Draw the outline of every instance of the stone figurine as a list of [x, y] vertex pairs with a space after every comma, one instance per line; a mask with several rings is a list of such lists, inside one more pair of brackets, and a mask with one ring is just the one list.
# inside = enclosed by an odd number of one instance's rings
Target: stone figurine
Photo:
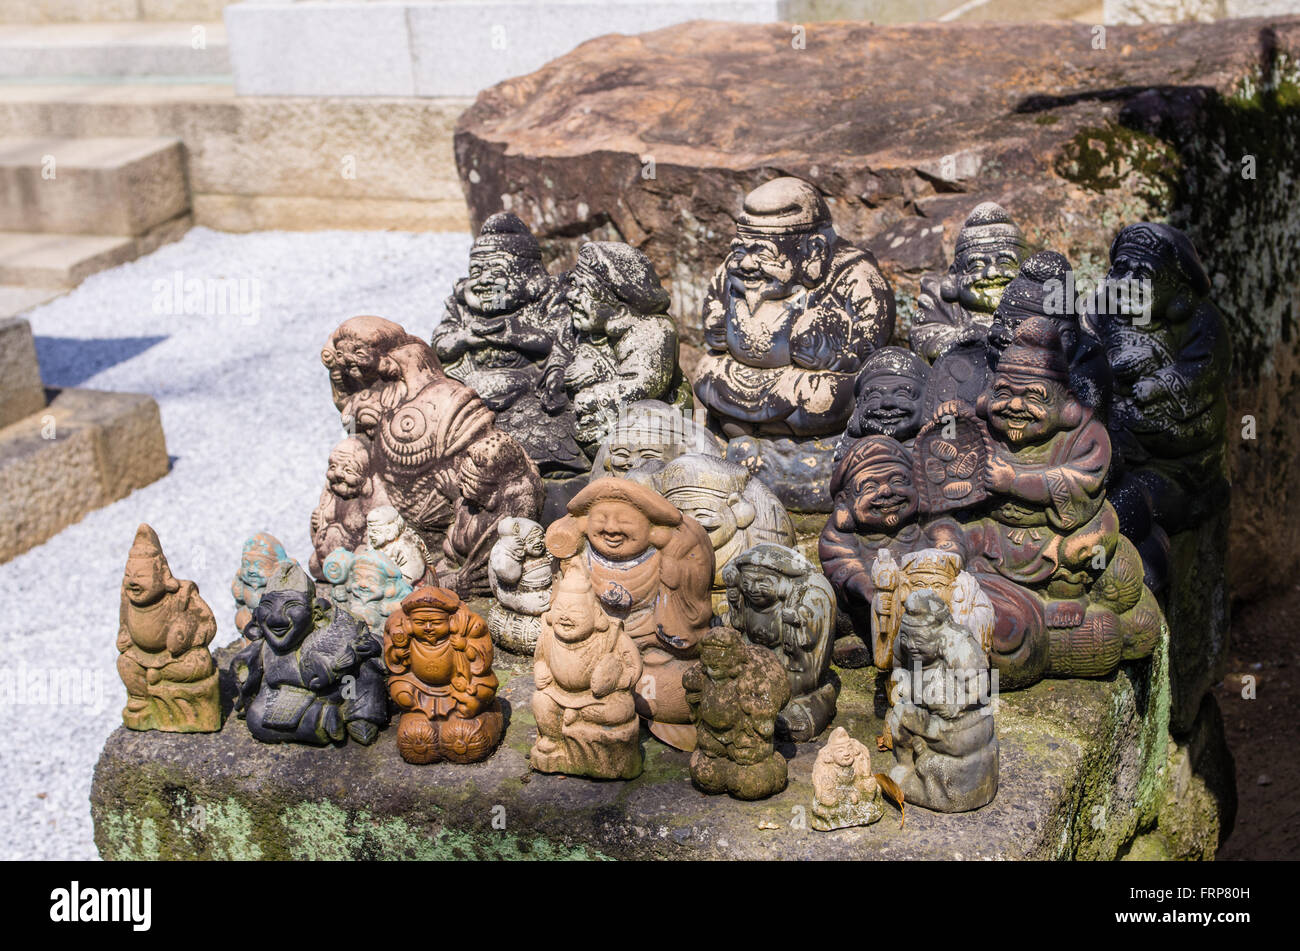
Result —
[[839, 461], [856, 440], [871, 435], [889, 436], [908, 446], [927, 419], [924, 399], [930, 368], [919, 356], [903, 348], [890, 346], [877, 349], [866, 358], [854, 384], [855, 407], [847, 428], [837, 447], [835, 461]]
[[543, 629], [536, 649], [532, 709], [539, 735], [528, 756], [532, 769], [605, 779], [633, 779], [641, 773], [642, 765], [634, 690], [642, 675], [641, 653], [624, 631], [622, 622], [606, 615], [585, 573], [571, 569], [556, 585], [554, 601], [542, 617]]
[[726, 445], [697, 418], [702, 412], [697, 408], [693, 414], [685, 414], [675, 407], [656, 400], [642, 400], [621, 408], [611, 433], [597, 449], [590, 473], [591, 480], [606, 475], [621, 476], [645, 463], [656, 462], [667, 463], [685, 453], [699, 453], [720, 457], [726, 455]]
[[786, 674], [772, 652], [746, 642], [740, 632], [728, 627], [713, 627], [705, 635], [700, 646], [700, 662], [687, 670], [682, 679], [697, 726], [698, 741], [688, 766], [693, 784], [707, 794], [727, 793], [740, 800], [759, 800], [780, 792], [787, 784], [787, 762], [774, 748], [776, 717], [792, 696]]
[[433, 330], [432, 343], [447, 375], [473, 388], [496, 415], [496, 426], [516, 439], [543, 475], [572, 475], [586, 470], [588, 460], [576, 442], [576, 423], [557, 374], [548, 381], [549, 392], [542, 390], [543, 369], [568, 315], [563, 309], [562, 282], [546, 272], [537, 240], [517, 216], [503, 211], [486, 218], [469, 254], [469, 274], [457, 282], [440, 323]]
[[381, 637], [388, 617], [398, 609], [402, 601], [413, 589], [400, 568], [382, 551], [367, 547], [359, 550], [347, 562], [346, 578], [342, 586], [342, 599], [331, 597], [337, 605], [364, 622], [377, 637]]
[[497, 525], [498, 536], [489, 555], [488, 577], [494, 601], [487, 619], [490, 634], [495, 645], [516, 654], [532, 656], [543, 627], [541, 617], [550, 604], [555, 561], [546, 548], [544, 528], [532, 519], [505, 517]]
[[729, 625], [744, 634], [749, 641], [773, 652], [786, 672], [793, 697], [778, 715], [776, 728], [778, 738], [807, 743], [820, 735], [834, 718], [839, 686], [830, 669], [836, 616], [835, 596], [828, 581], [805, 556], [789, 548], [774, 544], [762, 544], [750, 548], [728, 562], [723, 571], [730, 610], [726, 620]]
[[693, 718], [682, 684], [682, 675], [693, 663], [712, 617], [710, 592], [715, 572], [712, 546], [705, 529], [650, 488], [628, 479], [605, 477], [593, 481], [570, 501], [567, 515], [549, 526], [546, 536], [548, 550], [561, 562], [562, 571], [574, 565], [588, 576], [605, 613], [623, 623], [625, 632], [639, 648], [645, 673], [637, 689], [637, 709], [659, 739], [687, 751], [694, 747]]
[[455, 591], [462, 598], [490, 595], [489, 556], [498, 535], [497, 526], [505, 518], [538, 519], [541, 514], [545, 495], [540, 474], [521, 446], [505, 433], [495, 430], [465, 449], [460, 471], [460, 496], [456, 504], [453, 524], [444, 539], [442, 557], [437, 566], [437, 574], [441, 585]]
[[769, 484], [788, 507], [813, 512], [826, 502], [817, 491], [828, 482], [836, 440], [847, 428], [854, 410], [853, 387], [862, 363], [873, 350], [889, 343], [895, 320], [894, 295], [872, 256], [836, 235], [827, 204], [814, 186], [789, 176], [767, 182], [746, 195], [730, 252], [714, 274], [702, 309], [706, 351], [696, 371], [695, 396], [707, 408], [711, 427], [733, 443], [728, 456], [749, 466]]
[[266, 532], [260, 532], [247, 539], [242, 547], [240, 566], [237, 574], [231, 585], [231, 592], [236, 604], [235, 625], [240, 634], [251, 620], [252, 614], [268, 581], [280, 563], [292, 560], [278, 539]]
[[402, 712], [398, 721], [397, 748], [405, 761], [420, 764], [437, 762], [470, 763], [485, 759], [494, 751], [504, 734], [504, 714], [497, 692], [499, 681], [492, 669], [493, 649], [485, 622], [448, 589], [426, 585], [408, 596], [386, 622], [382, 653], [389, 672], [388, 688], [391, 699]]
[[998, 745], [992, 708], [987, 655], [974, 634], [954, 622], [943, 598], [923, 588], [908, 595], [896, 647], [895, 669], [890, 679], [895, 698], [885, 720], [895, 763], [887, 774], [903, 793], [904, 801], [940, 812], [963, 812], [983, 807], [996, 796], [998, 780]]
[[575, 266], [566, 278], [565, 302], [570, 316], [569, 326], [556, 342], [543, 373], [543, 399], [551, 408], [561, 406], [566, 392], [576, 418], [576, 438], [586, 452], [593, 453], [615, 426], [619, 408], [640, 400], [659, 400], [689, 412], [693, 404], [691, 389], [678, 364], [678, 331], [668, 311], [670, 299], [649, 259], [642, 252], [624, 243], [591, 241], [580, 248]]
[[313, 576], [323, 580], [322, 563], [329, 554], [340, 547], [350, 552], [365, 542], [367, 533], [367, 516], [370, 511], [388, 506], [388, 498], [382, 483], [372, 469], [369, 443], [365, 438], [350, 437], [341, 441], [331, 450], [326, 476], [327, 483], [312, 514], [310, 527], [313, 549], [308, 568]]
[[965, 570], [963, 555], [958, 551], [927, 548], [907, 553], [897, 560], [887, 546], [878, 552], [871, 568], [874, 597], [872, 603], [872, 642], [876, 666], [885, 671], [892, 667], [895, 641], [901, 624], [907, 599], [914, 590], [929, 590], [943, 599], [955, 622], [975, 634], [985, 652], [991, 649], [995, 618], [993, 606], [974, 575]]
[[430, 562], [430, 556], [420, 536], [410, 528], [395, 507], [386, 505], [370, 510], [366, 516], [365, 549], [381, 554], [397, 567], [409, 588], [436, 581]]
[[353, 552], [343, 548], [338, 548], [328, 554], [321, 564], [320, 574], [326, 587], [324, 596], [338, 607], [345, 609], [349, 598], [348, 583], [352, 565], [356, 557]]
[[809, 823], [813, 829], [826, 832], [844, 828], [869, 825], [879, 820], [883, 813], [880, 803], [880, 791], [872, 770], [869, 750], [860, 742], [850, 737], [844, 727], [837, 727], [817, 755], [812, 774], [814, 798]]
[[261, 742], [294, 742], [322, 746], [352, 739], [364, 745], [371, 744], [388, 721], [380, 641], [362, 621], [318, 594], [313, 580], [297, 565], [282, 564], [263, 594], [246, 633], [251, 642], [236, 654], [230, 665], [238, 688], [236, 710], [247, 722], [250, 733]]
[[216, 632], [216, 620], [193, 581], [174, 579], [155, 532], [146, 524], [140, 524], [128, 555], [121, 590], [117, 669], [127, 689], [127, 703], [122, 713], [124, 725], [130, 729], [185, 733], [218, 731], [221, 726], [218, 673], [208, 646]]
[[921, 279], [915, 319], [909, 333], [909, 342], [913, 351], [930, 363], [959, 348], [973, 346], [982, 350], [1003, 292], [1017, 274], [1028, 250], [1023, 234], [1003, 207], [991, 200], [975, 206], [957, 236], [953, 261], [945, 277], [927, 276]]

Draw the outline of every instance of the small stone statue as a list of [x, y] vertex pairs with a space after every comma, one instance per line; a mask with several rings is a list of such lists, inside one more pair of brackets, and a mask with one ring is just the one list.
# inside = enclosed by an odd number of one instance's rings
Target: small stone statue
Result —
[[790, 517], [773, 492], [741, 466], [712, 455], [687, 453], [665, 464], [648, 463], [629, 473], [629, 477], [648, 484], [684, 514], [694, 518], [707, 532], [714, 550], [716, 572], [713, 584], [716, 606], [724, 602], [726, 585], [721, 571], [728, 561], [753, 546], [766, 543], [788, 546], [795, 545], [795, 533]]
[[402, 601], [413, 590], [397, 565], [381, 551], [367, 547], [358, 551], [347, 563], [346, 581], [342, 586], [344, 595], [342, 600], [335, 603], [365, 623], [377, 637], [381, 637], [388, 617], [398, 609]]
[[807, 743], [822, 733], [835, 716], [838, 685], [830, 670], [836, 616], [835, 597], [828, 581], [807, 558], [790, 548], [770, 543], [751, 547], [726, 564], [723, 573], [730, 610], [726, 622], [746, 636], [749, 641], [772, 651], [786, 671], [793, 697], [777, 717], [777, 737]]
[[961, 552], [929, 548], [908, 553], [896, 560], [889, 548], [881, 548], [871, 568], [873, 586], [876, 592], [872, 604], [872, 627], [875, 662], [882, 671], [891, 668], [894, 657], [894, 645], [903, 615], [903, 608], [911, 591], [925, 589], [943, 598], [955, 622], [973, 632], [986, 652], [991, 649], [995, 617], [993, 606], [973, 575], [965, 569]]
[[917, 304], [917, 313], [909, 333], [909, 343], [916, 353], [933, 364], [950, 351], [972, 344], [982, 348], [1005, 288], [1016, 276], [1028, 250], [1023, 234], [1003, 207], [989, 200], [978, 205], [969, 215], [957, 238], [953, 262], [942, 280], [934, 276], [922, 277]]
[[649, 461], [666, 463], [686, 453], [699, 453], [720, 457], [725, 456], [727, 446], [691, 415], [685, 414], [677, 408], [656, 400], [642, 400], [620, 408], [615, 424], [609, 436], [597, 449], [590, 473], [592, 480], [606, 475], [621, 476]]
[[866, 746], [851, 737], [843, 727], [837, 727], [831, 734], [827, 743], [818, 753], [812, 772], [814, 797], [809, 824], [816, 830], [826, 832], [844, 828], [870, 825], [882, 817], [878, 784], [872, 772], [870, 754]]
[[321, 567], [322, 579], [327, 586], [325, 596], [338, 607], [345, 609], [349, 598], [348, 589], [348, 581], [355, 556], [353, 552], [338, 547], [323, 560]]
[[691, 390], [678, 365], [678, 333], [673, 319], [668, 313], [670, 299], [649, 259], [639, 250], [617, 242], [591, 242], [581, 246], [574, 269], [567, 275], [565, 301], [571, 316], [571, 325], [555, 344], [543, 374], [543, 399], [551, 408], [561, 404], [560, 384], [568, 394], [576, 417], [578, 442], [591, 454], [614, 427], [619, 408], [640, 400], [660, 400], [688, 412], [693, 406]]
[[397, 743], [400, 754], [408, 762], [422, 764], [445, 760], [454, 763], [473, 763], [487, 758], [496, 748], [504, 734], [504, 713], [496, 694], [499, 682], [492, 669], [493, 649], [485, 622], [448, 589], [426, 585], [407, 597], [386, 622], [383, 655], [389, 671], [388, 687], [391, 698], [402, 711], [398, 724]]
[[692, 781], [701, 791], [712, 794], [725, 792], [739, 800], [763, 799], [781, 791], [787, 784], [787, 761], [775, 750], [774, 737], [777, 714], [790, 701], [790, 689], [785, 671], [770, 651], [747, 643], [739, 632], [729, 627], [713, 627], [705, 635], [700, 646], [700, 662], [687, 670], [683, 677], [686, 696], [697, 724], [698, 742], [689, 764]]
[[235, 626], [241, 633], [250, 621], [266, 584], [280, 563], [291, 560], [279, 540], [268, 533], [260, 532], [247, 539], [242, 548], [240, 568], [231, 586], [232, 595], [236, 603]]
[[698, 655], [699, 644], [712, 618], [710, 591], [714, 575], [713, 550], [705, 529], [650, 488], [627, 479], [605, 477], [593, 481], [570, 501], [567, 514], [547, 528], [547, 548], [567, 571], [571, 563], [587, 574], [605, 613], [624, 624], [625, 631], [641, 652], [645, 673], [637, 689], [637, 710], [648, 721], [651, 731], [664, 742], [684, 750], [694, 749], [693, 719], [682, 684], [682, 676]]
[[494, 602], [487, 619], [490, 634], [495, 645], [516, 654], [533, 655], [542, 629], [541, 616], [550, 604], [555, 560], [546, 549], [544, 529], [532, 519], [505, 517], [497, 525], [498, 538], [489, 555], [488, 574]]
[[853, 388], [858, 371], [871, 351], [888, 343], [895, 321], [894, 295], [871, 254], [849, 244], [835, 233], [826, 201], [810, 183], [787, 177], [764, 183], [746, 196], [730, 253], [715, 272], [702, 310], [706, 351], [698, 366], [695, 396], [708, 409], [710, 425], [725, 438], [742, 443], [729, 448], [728, 457], [752, 467], [790, 509], [814, 511], [826, 503], [816, 492], [828, 482], [836, 440], [845, 430], [854, 411]]
[[366, 549], [383, 555], [398, 568], [409, 588], [436, 580], [431, 571], [428, 553], [422, 540], [417, 533], [410, 529], [396, 508], [392, 506], [381, 506], [370, 511], [366, 516]]
[[497, 524], [507, 517], [534, 519], [540, 517], [545, 494], [540, 474], [521, 446], [505, 433], [495, 430], [467, 448], [460, 469], [460, 497], [456, 504], [454, 521], [445, 539], [437, 571], [441, 585], [457, 592], [460, 597], [488, 596], [491, 592], [489, 577], [489, 555], [497, 536]]
[[236, 654], [230, 666], [238, 688], [236, 710], [246, 718], [250, 733], [261, 742], [296, 742], [318, 746], [345, 742], [347, 737], [367, 746], [389, 720], [384, 694], [384, 676], [380, 660], [381, 644], [365, 623], [317, 594], [313, 580], [295, 564], [282, 564], [267, 586], [246, 632], [251, 642]]
[[544, 475], [569, 475], [586, 470], [587, 459], [575, 441], [575, 421], [557, 373], [548, 382], [553, 391], [544, 394], [541, 387], [544, 366], [568, 316], [563, 311], [560, 280], [547, 274], [539, 245], [525, 224], [515, 215], [503, 211], [486, 218], [469, 254], [469, 275], [459, 281], [446, 303], [445, 315], [433, 332], [432, 343], [448, 377], [470, 385], [496, 414], [496, 426], [516, 440]]
[[533, 711], [539, 734], [529, 756], [532, 769], [605, 779], [632, 779], [641, 773], [642, 763], [634, 689], [642, 675], [641, 653], [623, 631], [622, 623], [605, 615], [585, 573], [571, 569], [556, 586], [554, 602], [542, 617], [543, 629], [535, 654]]
[[155, 532], [146, 524], [140, 524], [127, 559], [121, 594], [117, 669], [127, 689], [127, 703], [123, 711], [123, 723], [130, 729], [185, 733], [218, 731], [221, 726], [218, 674], [208, 646], [216, 632], [215, 618], [193, 581], [174, 579]]
[[387, 495], [380, 480], [373, 474], [368, 440], [349, 436], [331, 450], [326, 476], [327, 484], [311, 517], [311, 532], [313, 552], [309, 562], [309, 570], [314, 577], [322, 578], [322, 562], [330, 553], [339, 548], [352, 551], [366, 540], [368, 512], [388, 505]]
[[892, 740], [894, 763], [888, 774], [903, 792], [905, 801], [940, 812], [963, 812], [983, 807], [995, 797], [998, 780], [998, 746], [992, 710], [987, 655], [972, 632], [954, 622], [943, 598], [924, 588], [909, 594], [896, 647], [895, 668], [890, 680], [896, 694], [885, 723]]
[[856, 440], [869, 435], [889, 436], [909, 446], [926, 419], [924, 397], [930, 368], [917, 356], [904, 348], [891, 346], [876, 350], [866, 358], [854, 384], [855, 408], [847, 429], [837, 448], [835, 458], [837, 462]]

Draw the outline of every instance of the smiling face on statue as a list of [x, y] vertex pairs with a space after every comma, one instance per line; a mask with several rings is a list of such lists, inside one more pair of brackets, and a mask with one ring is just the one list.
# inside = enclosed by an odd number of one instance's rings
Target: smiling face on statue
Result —
[[891, 533], [912, 519], [916, 514], [919, 500], [910, 469], [891, 460], [864, 466], [854, 473], [848, 484], [853, 501], [853, 514], [859, 530], [875, 532]]
[[757, 610], [765, 610], [782, 601], [790, 592], [791, 580], [772, 569], [759, 565], [745, 565], [740, 569], [738, 585], [745, 602]]
[[824, 234], [777, 234], [761, 235], [741, 233], [733, 239], [725, 264], [730, 281], [749, 301], [786, 299], [797, 287], [814, 285], [825, 272], [829, 243]]
[[959, 303], [969, 311], [991, 314], [996, 310], [1006, 286], [1017, 276], [1024, 248], [1009, 239], [982, 242], [965, 249], [954, 258], [953, 269]]
[[879, 373], [864, 383], [857, 399], [860, 426], [863, 434], [879, 434], [904, 439], [914, 436], [924, 422], [923, 388], [915, 379], [891, 373]]
[[527, 275], [515, 256], [504, 250], [493, 248], [477, 248], [471, 251], [468, 277], [463, 290], [466, 303], [471, 309], [479, 313], [491, 315], [510, 312], [518, 308], [525, 300]]
[[989, 425], [996, 435], [1012, 446], [1031, 445], [1042, 442], [1068, 426], [1066, 409], [1073, 401], [1066, 387], [1059, 382], [1013, 373], [998, 373], [994, 379], [988, 405]]
[[632, 558], [644, 552], [651, 545], [652, 524], [648, 517], [631, 504], [621, 500], [605, 500], [594, 503], [587, 516], [586, 533], [590, 543], [597, 553], [606, 558], [621, 560]]

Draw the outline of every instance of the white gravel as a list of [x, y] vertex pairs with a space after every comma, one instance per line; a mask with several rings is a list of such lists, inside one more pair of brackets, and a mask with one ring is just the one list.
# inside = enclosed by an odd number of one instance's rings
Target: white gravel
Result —
[[[73, 525], [44, 544], [0, 567], [0, 671], [18, 691], [0, 698], [0, 859], [94, 859], [89, 799], [93, 767], [105, 738], [118, 726], [125, 693], [115, 669], [120, 583], [125, 561], [137, 524], [148, 521], [157, 531], [176, 577], [194, 579], [218, 619], [217, 645], [236, 638], [230, 587], [244, 538], [259, 530], [271, 531], [303, 563], [309, 553], [308, 521], [321, 489], [328, 451], [340, 434], [319, 352], [332, 328], [349, 316], [365, 313], [384, 315], [426, 339], [454, 279], [465, 270], [470, 235], [342, 232], [225, 234], [200, 228], [149, 256], [92, 277], [71, 293], [25, 315], [33, 326], [46, 385], [147, 393], [159, 402], [172, 469], [167, 476]], [[258, 315], [157, 313], [159, 281], [171, 283], [179, 272], [182, 281], [236, 278], [256, 282]], [[50, 704], [29, 688], [33, 681], [48, 683], [52, 674], [75, 677], [87, 689]]]

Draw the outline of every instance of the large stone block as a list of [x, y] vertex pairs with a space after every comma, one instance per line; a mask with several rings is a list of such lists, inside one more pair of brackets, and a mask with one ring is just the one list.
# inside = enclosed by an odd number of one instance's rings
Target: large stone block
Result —
[[101, 23], [88, 22], [27, 25], [0, 25], [0, 77], [33, 79], [39, 76], [61, 81], [72, 78], [100, 80], [127, 77], [230, 77], [224, 25], [220, 23], [179, 23], [130, 21]]
[[45, 398], [31, 327], [26, 320], [0, 316], [0, 429], [45, 407]]
[[[1235, 368], [1230, 384], [1233, 496], [1228, 566], [1233, 597], [1259, 595], [1272, 580], [1300, 572], [1300, 489], [1292, 475], [1300, 466], [1295, 384], [1300, 378], [1300, 211], [1293, 184], [1300, 176], [1300, 18], [1110, 28], [1101, 36], [1085, 24], [919, 24], [895, 28], [846, 23], [808, 24], [805, 49], [792, 49], [788, 27], [695, 23], [634, 37], [610, 36], [595, 40], [533, 73], [485, 91], [457, 125], [456, 154], [474, 225], [502, 207], [520, 215], [539, 237], [552, 266], [567, 266], [583, 239], [629, 240], [648, 254], [670, 288], [686, 338], [698, 341], [702, 291], [733, 233], [733, 218], [747, 190], [779, 174], [796, 174], [819, 185], [841, 232], [873, 249], [899, 293], [899, 338], [907, 333], [921, 274], [946, 268], [962, 219], [979, 200], [998, 200], [1022, 223], [1032, 244], [1066, 253], [1085, 283], [1104, 272], [1110, 240], [1122, 224], [1142, 219], [1166, 220], [1188, 232], [1199, 249], [1233, 333]], [[1237, 438], [1245, 416], [1254, 417], [1258, 439]]]

